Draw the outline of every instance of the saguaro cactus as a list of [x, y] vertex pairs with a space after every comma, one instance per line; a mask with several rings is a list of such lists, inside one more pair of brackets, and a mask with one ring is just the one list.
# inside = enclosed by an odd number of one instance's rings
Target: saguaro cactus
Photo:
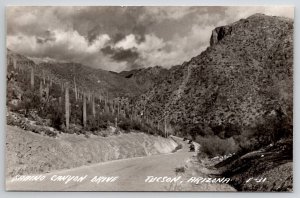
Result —
[[49, 84], [47, 84], [46, 87], [46, 97], [48, 100], [49, 96], [49, 90], [50, 92]]
[[40, 97], [43, 97], [43, 90], [42, 81], [40, 81], [40, 88], [39, 86]]
[[14, 57], [13, 59], [13, 68], [16, 69], [17, 69], [17, 61]]
[[61, 108], [62, 102], [62, 98], [60, 97], [58, 99], [59, 105]]
[[78, 93], [76, 84], [75, 75], [74, 77], [74, 88], [75, 98], [76, 102], [78, 99]]
[[34, 89], [34, 69], [32, 65], [31, 70], [31, 76], [30, 74], [31, 78], [30, 76], [31, 82], [30, 80], [31, 84], [31, 88]]
[[115, 117], [115, 128], [119, 127], [118, 126], [118, 119], [119, 118]]
[[120, 112], [120, 102], [118, 98], [117, 105], [117, 115], [119, 118]]
[[92, 107], [92, 112], [94, 119], [96, 115], [95, 104], [95, 99], [93, 94], [91, 95], [92, 99], [91, 97]]
[[61, 82], [61, 88], [62, 94], [64, 91], [64, 84], [65, 83]]
[[102, 96], [100, 92], [99, 97], [99, 101], [101, 104], [102, 100]]
[[86, 128], [86, 95], [84, 92], [83, 97], [83, 127]]
[[52, 87], [52, 83], [53, 83], [51, 76], [50, 79], [49, 86]]
[[159, 132], [160, 130], [160, 124], [158, 120], [157, 124], [157, 128]]
[[12, 64], [13, 60], [13, 58], [7, 57], [7, 63], [6, 61], [7, 66], [10, 66]]
[[44, 86], [46, 83], [45, 71], [43, 69], [42, 74], [43, 82]]
[[70, 111], [69, 96], [69, 87], [67, 83], [65, 91], [65, 108], [66, 114], [65, 112], [66, 122], [66, 128], [68, 131], [69, 127]]
[[165, 137], [167, 137], [167, 120], [165, 116], [164, 118], [164, 129]]

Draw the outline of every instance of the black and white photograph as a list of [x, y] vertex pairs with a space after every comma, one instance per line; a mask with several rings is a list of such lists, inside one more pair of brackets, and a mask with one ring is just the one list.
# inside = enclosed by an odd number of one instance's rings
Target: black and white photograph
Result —
[[5, 11], [6, 31], [5, 39], [6, 61], [6, 94], [5, 187], [7, 191], [139, 191], [145, 192], [162, 191], [175, 192], [293, 192], [293, 111], [294, 7], [281, 5], [249, 6], [71, 6], [7, 6]]

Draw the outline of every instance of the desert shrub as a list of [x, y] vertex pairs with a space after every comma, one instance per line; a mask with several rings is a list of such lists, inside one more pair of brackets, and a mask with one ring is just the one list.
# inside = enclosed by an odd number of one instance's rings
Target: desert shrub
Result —
[[107, 113], [103, 113], [105, 114], [102, 114], [98, 116], [98, 120], [101, 120], [107, 123], [114, 123], [115, 121], [115, 116], [113, 114]]
[[22, 96], [22, 100], [20, 104], [13, 110], [20, 111], [24, 111], [25, 116], [27, 116], [30, 110], [35, 109], [39, 109], [41, 106], [41, 102], [40, 98], [37, 93], [34, 92], [30, 90], [26, 90], [23, 94]]
[[126, 132], [129, 132], [130, 130], [139, 131], [147, 133], [151, 135], [159, 135], [163, 136], [164, 133], [158, 130], [152, 126], [142, 121], [143, 122], [141, 122], [137, 120], [131, 120], [127, 118], [123, 117], [122, 117], [118, 120], [120, 120], [118, 123], [118, 127]]
[[142, 130], [141, 124], [137, 121], [134, 121], [130, 124], [133, 124], [131, 126], [133, 130], [138, 130], [136, 131]]
[[188, 128], [188, 132], [192, 139], [195, 140], [196, 137], [198, 133], [202, 131], [200, 127], [201, 126], [193, 125]]
[[82, 102], [80, 101], [75, 101], [75, 100], [71, 102], [71, 107], [70, 122], [73, 123], [81, 125], [82, 123], [83, 113], [82, 106]]
[[91, 115], [90, 114], [87, 118], [87, 126], [86, 130], [91, 131], [98, 131], [104, 129], [106, 129], [108, 125], [108, 122], [113, 122], [112, 120], [113, 118], [109, 116], [105, 115], [101, 116], [101, 115], [95, 117], [95, 118]]
[[61, 111], [57, 109], [54, 108], [52, 114], [50, 114], [51, 125], [52, 127], [57, 129], [60, 130], [62, 129], [62, 126], [64, 122], [64, 117]]
[[58, 134], [50, 130], [45, 130], [44, 132], [47, 136], [52, 137], [56, 137], [57, 135]]
[[219, 125], [211, 124], [210, 127], [212, 130], [214, 134], [215, 135], [219, 135], [223, 130], [224, 132], [224, 126], [223, 125]]
[[217, 136], [203, 137], [197, 136], [199, 137], [195, 140], [200, 144], [200, 150], [199, 154], [202, 156], [213, 157], [219, 155], [224, 155], [235, 152], [238, 150], [238, 146], [234, 139], [232, 138], [222, 139]]
[[229, 138], [233, 136], [239, 135], [241, 134], [241, 130], [239, 126], [235, 124], [227, 123], [224, 128], [224, 136], [225, 138]]
[[264, 116], [264, 117], [257, 121], [256, 125], [250, 129], [249, 128], [246, 134], [244, 131], [244, 135], [246, 135], [249, 139], [254, 138], [257, 142], [259, 145], [263, 146], [267, 145], [271, 143], [274, 143], [283, 138], [292, 138], [292, 127], [293, 127], [290, 119], [282, 113], [280, 109], [273, 112], [275, 112], [276, 113], [269, 114]]
[[275, 111], [271, 114], [266, 114], [263, 118], [256, 120], [256, 124], [251, 127], [243, 127], [241, 135], [234, 136], [235, 142], [237, 142], [239, 147], [237, 154], [242, 155], [248, 152], [254, 151], [271, 144], [274, 144], [280, 140], [285, 139], [292, 139], [293, 134], [292, 130], [292, 126], [291, 119], [287, 116], [282, 113], [280, 109]]
[[182, 131], [181, 136], [184, 137], [188, 137], [190, 139], [195, 140], [197, 136], [204, 136], [202, 137], [213, 135], [214, 133], [210, 127], [204, 124], [196, 123], [198, 124], [194, 124], [190, 123], [192, 124], [187, 124], [183, 125], [182, 129], [180, 130]]
[[129, 130], [132, 129], [132, 122], [128, 120], [122, 120], [121, 123], [118, 124], [119, 127], [123, 130], [127, 132], [131, 131]]
[[175, 169], [175, 173], [178, 173], [176, 174], [180, 173], [184, 173], [185, 171], [185, 167], [176, 167]]

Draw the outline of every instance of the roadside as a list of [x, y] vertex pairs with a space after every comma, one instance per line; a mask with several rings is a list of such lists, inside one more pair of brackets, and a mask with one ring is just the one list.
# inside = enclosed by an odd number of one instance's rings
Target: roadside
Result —
[[[10, 180], [6, 182], [6, 186], [7, 190], [51, 191], [53, 190], [58, 191], [170, 191], [172, 188], [172, 182], [151, 181], [147, 182], [146, 179], [151, 176], [154, 177], [164, 177], [173, 179], [177, 177], [175, 171], [177, 167], [184, 166], [187, 161], [194, 153], [188, 151], [188, 144], [182, 142], [183, 148], [174, 153], [162, 154], [148, 156], [117, 160], [69, 169], [67, 170], [55, 171], [45, 174], [46, 178], [44, 181], [40, 182], [35, 181], [25, 182], [17, 181], [13, 182]], [[70, 182], [66, 184], [61, 182], [50, 181], [54, 175], [62, 175], [81, 176], [88, 175], [86, 179], [80, 183], [76, 182]], [[104, 182], [96, 183], [91, 181], [95, 176], [118, 177], [118, 179], [114, 182]], [[189, 188], [186, 188], [185, 191], [189, 191]]]
[[6, 132], [6, 177], [10, 178], [16, 175], [21, 175], [43, 173], [61, 169], [65, 169], [94, 164], [107, 161], [160, 154], [166, 153], [170, 153], [177, 147], [177, 143], [171, 139], [163, 138], [159, 136], [148, 135], [144, 133], [133, 133], [123, 134], [106, 137], [100, 137], [96, 136], [87, 138], [83, 135], [70, 134], [66, 134], [60, 137], [54, 138], [44, 136], [20, 129], [20, 128], [8, 125]]

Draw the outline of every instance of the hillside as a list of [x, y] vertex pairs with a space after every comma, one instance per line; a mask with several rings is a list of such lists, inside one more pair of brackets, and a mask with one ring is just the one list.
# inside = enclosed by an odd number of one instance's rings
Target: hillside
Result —
[[7, 138], [6, 151], [7, 167], [5, 176], [12, 177], [18, 174], [21, 175], [44, 173], [55, 170], [61, 169], [65, 169], [98, 163], [108, 161], [136, 157], [147, 156], [172, 152], [176, 148], [177, 144], [174, 140], [170, 138], [166, 139], [159, 136], [153, 136], [142, 133], [136, 133], [122, 134], [104, 138], [104, 137], [93, 136], [89, 138], [85, 138], [82, 134], [81, 136], [68, 134], [62, 134], [56, 138], [46, 137], [27, 131], [25, 131], [17, 127], [7, 126], [6, 136]]
[[108, 71], [103, 70], [99, 69], [94, 69], [90, 67], [82, 65], [78, 63], [58, 63], [60, 64], [54, 63], [42, 63], [38, 65], [60, 78], [68, 80], [69, 82], [73, 82], [75, 76], [76, 83], [84, 89], [91, 89], [97, 91], [99, 91], [103, 93], [108, 92], [114, 97], [121, 96], [125, 96], [129, 97], [140, 93], [139, 88], [132, 82]]
[[256, 14], [246, 19], [242, 19], [232, 24], [216, 28], [212, 33], [209, 47], [198, 56], [180, 66], [172, 67], [162, 83], [156, 85], [149, 91], [141, 96], [138, 102], [140, 109], [145, 111], [147, 115], [153, 119], [156, 124], [162, 123], [165, 119], [169, 124], [168, 129], [182, 135], [190, 134], [193, 128], [197, 128], [194, 135], [204, 135], [208, 133], [214, 133], [222, 137], [229, 137], [246, 129], [255, 127], [262, 120], [269, 116], [274, 116], [282, 115], [288, 119], [288, 124], [292, 123], [292, 92], [293, 36], [293, 21], [285, 18], [268, 16], [261, 14]]
[[129, 97], [134, 96], [141, 93], [139, 87], [135, 83], [123, 78], [118, 75], [105, 70], [97, 69], [92, 68], [78, 63], [60, 62], [41, 62], [37, 64], [30, 59], [22, 55], [16, 53], [8, 49], [7, 52], [7, 58], [9, 61], [8, 68], [9, 72], [15, 62], [17, 67], [22, 67], [26, 71], [30, 71], [31, 67], [35, 67], [35, 74], [41, 77], [44, 75], [47, 77], [51, 78], [53, 82], [59, 84], [68, 82], [74, 88], [74, 79], [77, 87], [83, 91], [88, 89], [91, 92], [95, 92], [99, 94], [105, 95], [109, 92], [109, 97], [112, 98], [120, 96], [125, 96]]
[[[77, 63], [49, 62], [43, 62], [38, 64], [26, 57], [7, 49], [7, 124], [17, 126], [41, 134], [45, 134], [51, 136], [55, 136], [60, 132], [83, 134], [94, 134], [102, 136], [112, 135], [110, 134], [103, 134], [103, 130], [111, 126], [116, 127], [118, 131], [123, 131], [138, 130], [154, 134], [162, 133], [146, 123], [142, 123], [133, 104], [131, 98], [136, 97], [143, 91], [136, 83], [115, 73], [98, 69], [94, 69]], [[56, 131], [51, 130], [46, 127], [53, 127]]]
[[142, 90], [147, 91], [151, 88], [156, 84], [159, 84], [166, 76], [169, 72], [169, 70], [164, 68], [160, 66], [154, 66], [156, 67], [151, 67], [138, 69], [127, 71], [123, 71], [119, 73], [118, 74], [125, 78], [129, 79], [142, 89]]

